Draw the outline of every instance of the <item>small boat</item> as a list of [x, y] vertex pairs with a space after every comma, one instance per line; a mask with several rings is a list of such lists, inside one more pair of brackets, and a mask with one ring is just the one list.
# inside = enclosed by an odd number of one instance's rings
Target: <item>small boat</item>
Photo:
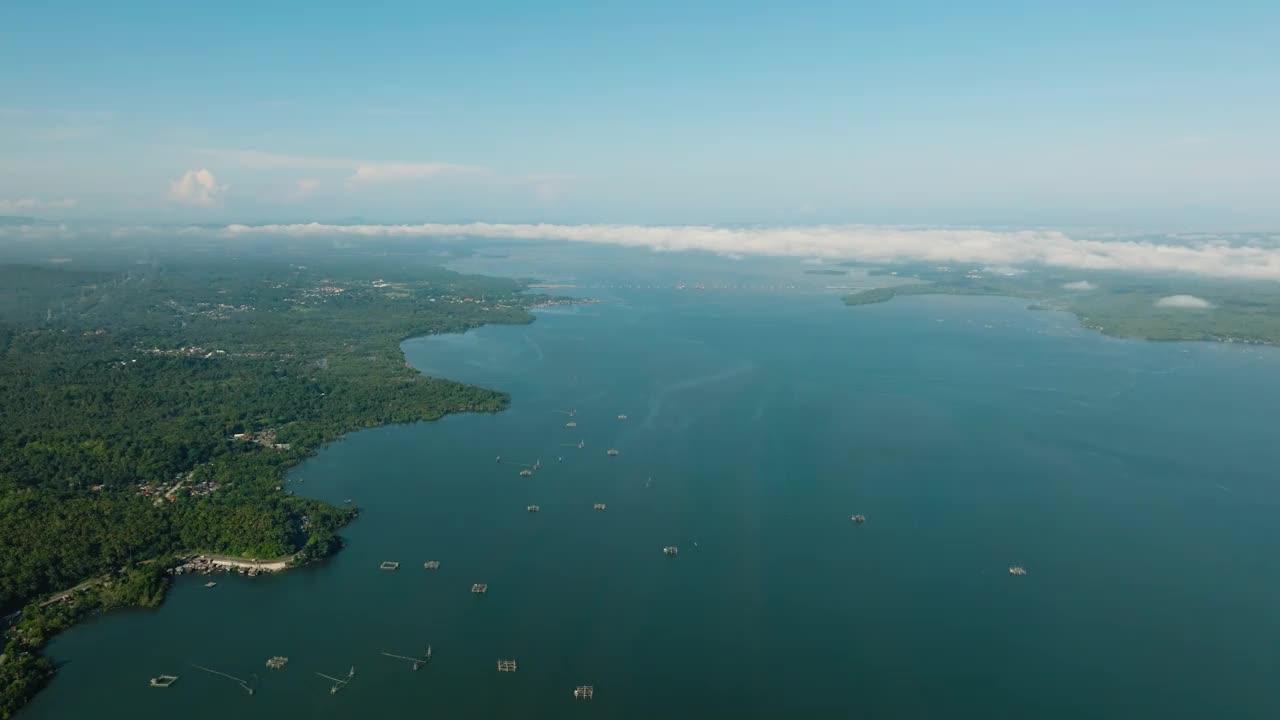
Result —
[[860, 514], [856, 514], [851, 516], [851, 520], [855, 523], [860, 524], [864, 523], [866, 519], [864, 515]]
[[346, 504], [350, 504], [353, 502], [352, 499], [348, 498], [343, 501], [345, 505]]
[[206, 588], [210, 588], [214, 587], [218, 584], [217, 583], [213, 581], [208, 581], [210, 582], [205, 583], [204, 587]]
[[534, 513], [540, 512], [540, 505], [527, 505], [527, 512]]
[[577, 446], [580, 450], [581, 449], [585, 447], [585, 441], [581, 439]]
[[1010, 575], [1015, 576], [1024, 576], [1028, 573], [1025, 568], [1021, 566], [1016, 565], [1009, 567], [1008, 571]]
[[669, 556], [675, 556], [679, 553], [678, 547], [674, 546], [668, 546], [663, 548], [663, 553]]
[[577, 427], [577, 423], [573, 421], [570, 421], [565, 424], [566, 429], [567, 428], [575, 428]]
[[619, 455], [619, 451], [617, 449], [611, 448], [607, 450], [607, 455], [610, 456], [617, 456]]
[[495, 462], [496, 462], [500, 463], [502, 458], [501, 459], [501, 455], [498, 455], [496, 458]]
[[519, 476], [524, 477], [528, 477], [532, 475], [533, 471], [527, 468], [518, 472]]
[[628, 416], [624, 414], [619, 414], [616, 418], [620, 421], [626, 421], [628, 418]]

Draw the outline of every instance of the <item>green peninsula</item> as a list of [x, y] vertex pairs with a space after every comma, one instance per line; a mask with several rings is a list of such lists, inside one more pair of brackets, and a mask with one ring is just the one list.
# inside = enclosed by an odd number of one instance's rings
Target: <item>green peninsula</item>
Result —
[[896, 296], [895, 289], [891, 288], [873, 288], [849, 294], [844, 296], [843, 300], [846, 305], [859, 305], [872, 304], [886, 302]]
[[125, 605], [158, 605], [175, 555], [199, 552], [254, 558], [293, 556], [301, 563], [339, 548], [338, 531], [356, 512], [290, 493], [283, 473], [326, 443], [365, 427], [436, 419], [449, 412], [497, 412], [509, 402], [498, 392], [422, 375], [407, 365], [399, 346], [406, 337], [464, 330], [486, 323], [529, 323], [531, 307], [557, 301], [525, 292], [515, 281], [463, 275], [403, 258], [316, 253], [292, 262], [269, 254], [249, 260], [188, 256], [122, 264], [0, 265], [0, 601], [9, 626], [0, 660], [0, 718], [9, 718], [47, 679], [54, 669], [38, 652], [51, 636], [87, 614]]
[[847, 294], [842, 298], [847, 305], [865, 305], [913, 295], [972, 295], [1005, 296], [1028, 300], [1034, 309], [1055, 310], [1073, 313], [1085, 327], [1113, 336], [1161, 340], [1200, 340], [1260, 344], [1280, 344], [1280, 285], [1273, 282], [1216, 279], [1191, 276], [1150, 276], [1104, 271], [1074, 271], [1039, 268], [1020, 270], [904, 265], [874, 269], [871, 273], [896, 284]]

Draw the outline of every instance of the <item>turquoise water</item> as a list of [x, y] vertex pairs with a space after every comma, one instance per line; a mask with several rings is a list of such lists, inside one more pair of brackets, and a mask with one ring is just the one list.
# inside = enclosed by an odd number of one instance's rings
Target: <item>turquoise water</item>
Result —
[[[50, 646], [63, 669], [22, 718], [349, 718], [544, 718], [1011, 717], [1068, 718], [1274, 717], [1280, 712], [1280, 599], [1274, 418], [1280, 397], [1280, 353], [1253, 348], [1115, 340], [1079, 330], [1072, 318], [993, 298], [910, 298], [852, 309], [816, 294], [620, 290], [605, 293], [607, 303], [543, 312], [535, 324], [408, 341], [406, 355], [422, 371], [507, 390], [514, 400], [508, 412], [357, 432], [296, 469], [297, 489], [338, 502], [350, 496], [363, 510], [342, 553], [326, 563], [270, 578], [222, 577], [214, 590], [183, 578], [161, 610], [117, 613], [77, 627]], [[189, 667], [193, 662], [258, 681], [256, 695]], [[430, 643], [436, 660], [418, 672], [378, 653], [420, 654]], [[355, 664], [356, 679], [335, 697], [315, 671], [341, 676]], [[182, 676], [169, 690], [149, 689], [146, 678], [163, 672]], [[509, 460], [543, 462], [534, 478], [520, 478]], [[263, 661], [277, 653], [291, 658], [284, 671], [266, 671]], [[595, 685], [593, 702], [572, 699], [578, 684]], [[496, 673], [499, 657], [518, 659], [518, 673]], [[382, 559], [403, 562], [399, 572], [379, 572]], [[567, 409], [577, 409], [578, 429], [565, 429]], [[487, 597], [468, 592], [475, 581], [490, 584]], [[1014, 562], [1028, 567], [1026, 578], [1007, 575]]]

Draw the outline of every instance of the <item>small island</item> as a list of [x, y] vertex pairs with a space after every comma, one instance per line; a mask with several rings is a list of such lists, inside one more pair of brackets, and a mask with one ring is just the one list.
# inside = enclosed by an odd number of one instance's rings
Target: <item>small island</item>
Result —
[[860, 305], [880, 303], [888, 301], [894, 298], [897, 294], [893, 288], [872, 288], [843, 296], [843, 300], [846, 305]]

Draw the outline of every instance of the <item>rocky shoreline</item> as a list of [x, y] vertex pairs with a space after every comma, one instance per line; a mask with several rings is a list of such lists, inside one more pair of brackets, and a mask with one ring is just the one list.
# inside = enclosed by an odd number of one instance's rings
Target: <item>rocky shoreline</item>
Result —
[[219, 573], [234, 572], [251, 577], [261, 574], [283, 571], [291, 565], [296, 556], [266, 560], [233, 558], [220, 556], [198, 555], [186, 558], [181, 558], [178, 564], [169, 570], [170, 574], [175, 576], [197, 574], [205, 575]]

